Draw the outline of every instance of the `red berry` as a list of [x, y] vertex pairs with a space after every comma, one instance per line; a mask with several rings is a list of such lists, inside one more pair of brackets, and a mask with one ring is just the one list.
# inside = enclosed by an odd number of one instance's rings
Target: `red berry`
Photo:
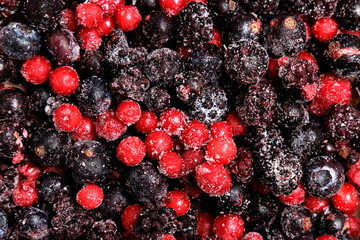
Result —
[[135, 205], [131, 205], [125, 208], [121, 216], [122, 225], [126, 231], [132, 233], [133, 231], [133, 225], [138, 221], [142, 207], [138, 204], [133, 204]]
[[148, 111], [143, 111], [138, 121], [134, 125], [137, 130], [138, 131], [142, 133], [149, 133], [156, 129], [158, 121], [156, 114], [152, 112]]
[[24, 180], [20, 181], [14, 189], [12, 194], [13, 202], [18, 206], [24, 207], [28, 207], [34, 204], [38, 201], [38, 194], [36, 190], [36, 183], [34, 180], [28, 179], [30, 180]]
[[162, 236], [161, 240], [176, 240], [176, 239], [173, 235], [167, 234], [166, 234]]
[[127, 129], [126, 125], [121, 122], [116, 116], [114, 112], [110, 110], [109, 110], [105, 113], [97, 116], [95, 123], [95, 127], [97, 135], [107, 140], [108, 141], [113, 141], [117, 139], [123, 134], [125, 133]]
[[313, 101], [310, 105], [309, 109], [311, 113], [317, 116], [322, 116], [326, 114], [332, 106], [338, 103], [341, 104], [349, 104], [351, 100], [352, 96], [352, 92], [351, 83], [348, 79], [344, 78], [340, 78], [335, 75], [331, 73], [327, 73], [329, 74], [324, 74], [320, 76], [317, 93]]
[[49, 79], [50, 75], [52, 69], [50, 61], [48, 61], [45, 57], [41, 56], [34, 56], [24, 62], [21, 68], [21, 73], [25, 80], [28, 82], [36, 85], [41, 84], [45, 82]]
[[316, 240], [339, 240], [337, 238], [329, 235], [324, 235], [322, 236], [321, 236], [315, 239]]
[[244, 225], [244, 223], [242, 219], [239, 215], [233, 214], [223, 214], [225, 215], [220, 215], [214, 219], [213, 230], [216, 237], [220, 240], [233, 240], [240, 239], [242, 236], [245, 230]]
[[316, 95], [317, 87], [315, 84], [307, 84], [309, 85], [304, 85], [301, 89], [301, 93], [300, 93], [303, 100], [308, 101], [309, 101], [313, 100]]
[[232, 133], [234, 137], [237, 137], [245, 134], [246, 130], [247, 129], [245, 125], [243, 125], [239, 117], [236, 113], [232, 112], [228, 114], [226, 121], [228, 124], [232, 129]]
[[181, 111], [174, 108], [173, 108], [165, 110], [160, 116], [160, 120], [159, 122], [162, 130], [169, 133], [169, 134], [173, 134], [178, 135], [180, 131], [184, 125], [186, 121], [185, 115]]
[[214, 161], [221, 164], [225, 165], [232, 161], [234, 158], [236, 154], [236, 145], [232, 139], [232, 138], [225, 137], [221, 137], [219, 138], [215, 138], [210, 141], [207, 146], [206, 153], [206, 154], [208, 161]]
[[220, 196], [224, 194], [229, 191], [232, 185], [232, 182], [230, 174], [224, 167], [222, 164], [216, 163], [204, 162], [203, 164], [197, 167], [195, 175], [195, 179], [197, 183], [201, 190], [213, 196]]
[[212, 234], [214, 218], [210, 212], [201, 212], [203, 213], [199, 213], [197, 223], [197, 232], [199, 236], [200, 237], [204, 237], [213, 235]]
[[334, 19], [330, 18], [322, 18], [315, 21], [315, 22], [312, 27], [312, 32], [314, 36], [318, 41], [326, 43], [327, 42], [336, 36], [338, 31], [338, 25]]
[[103, 16], [105, 17], [101, 20], [97, 29], [101, 36], [108, 36], [113, 32], [116, 27], [116, 23], [114, 18], [110, 16]]
[[360, 31], [350, 31], [343, 29], [342, 28], [341, 32], [344, 33], [352, 35], [354, 35], [360, 38]]
[[329, 199], [325, 198], [323, 199], [319, 198], [309, 195], [308, 194], [305, 198], [305, 200], [304, 205], [312, 212], [317, 213], [321, 213], [323, 212], [329, 207], [330, 203]]
[[236, 155], [234, 160], [230, 162], [227, 166], [228, 169], [233, 176], [244, 184], [248, 184], [251, 181], [254, 174], [253, 163], [253, 158], [251, 154], [248, 150], [243, 147], [239, 146], [241, 147], [238, 147]]
[[316, 61], [316, 60], [313, 55], [307, 52], [303, 51], [301, 52], [297, 55], [299, 57], [297, 58], [304, 59], [305, 59], [311, 62], [315, 65], [316, 73], [318, 70], [318, 65]]
[[60, 131], [71, 132], [75, 130], [80, 124], [82, 119], [81, 113], [78, 108], [74, 105], [70, 104], [61, 104], [53, 113], [53, 119], [55, 127]]
[[204, 151], [200, 150], [186, 150], [182, 155], [182, 159], [184, 164], [184, 168], [183, 173], [186, 175], [192, 173], [194, 173], [197, 166], [201, 165], [205, 160], [205, 155]]
[[159, 0], [159, 4], [161, 8], [164, 12], [170, 13], [172, 15], [178, 15], [181, 9], [182, 9], [186, 6], [187, 2], [186, 0]]
[[104, 15], [109, 16], [114, 16], [114, 15], [119, 8], [125, 4], [125, 0], [91, 0], [89, 1], [97, 4], [101, 7], [104, 12]]
[[98, 186], [94, 184], [90, 184], [85, 186], [78, 192], [76, 196], [76, 200], [84, 209], [91, 210], [97, 208], [102, 202], [104, 197], [102, 189]]
[[179, 178], [183, 171], [183, 161], [179, 155], [175, 152], [164, 152], [164, 153], [160, 155], [159, 162], [159, 169], [161, 173], [170, 178]]
[[127, 32], [131, 31], [137, 28], [139, 25], [142, 19], [141, 15], [138, 10], [135, 6], [123, 6], [119, 8], [120, 9], [116, 12], [115, 16], [118, 26], [122, 31]]
[[17, 168], [20, 174], [26, 178], [29, 179], [35, 180], [39, 178], [42, 174], [42, 171], [40, 167], [33, 163], [29, 161], [26, 161]]
[[119, 144], [116, 149], [116, 154], [118, 159], [122, 161], [125, 164], [129, 166], [133, 166], [138, 164], [142, 161], [146, 154], [145, 144], [137, 137], [131, 136], [122, 140]]
[[196, 148], [200, 147], [206, 143], [206, 142], [209, 138], [209, 131], [206, 125], [200, 121], [194, 120], [185, 125], [183, 130], [181, 133], [180, 137], [183, 144], [188, 148]]
[[335, 195], [331, 197], [331, 200], [335, 208], [350, 215], [354, 214], [358, 210], [359, 206], [359, 195], [357, 190], [354, 186], [349, 183], [345, 182], [343, 186], [341, 188]]
[[70, 134], [73, 140], [77, 141], [88, 140], [96, 140], [97, 136], [96, 134], [94, 121], [91, 117], [83, 116], [81, 121], [78, 127], [73, 131]]
[[233, 134], [232, 132], [232, 128], [230, 126], [227, 122], [216, 122], [212, 124], [210, 128], [211, 133], [211, 137], [214, 138], [221, 137], [225, 137], [232, 138]]
[[182, 59], [186, 61], [191, 54], [193, 50], [190, 48], [183, 46], [178, 46], [176, 50], [176, 52], [177, 52], [181, 55]]
[[164, 202], [167, 208], [168, 207], [174, 209], [176, 212], [177, 216], [181, 216], [187, 213], [190, 208], [190, 200], [187, 194], [181, 191], [177, 190], [172, 190], [174, 191], [169, 192], [166, 197], [165, 196]]
[[82, 49], [87, 50], [89, 51], [98, 49], [101, 46], [102, 40], [101, 36], [97, 28], [87, 28], [81, 27], [77, 33], [77, 39], [79, 44]]
[[130, 100], [124, 100], [126, 101], [122, 101], [118, 106], [116, 111], [116, 115], [121, 122], [127, 125], [129, 125], [133, 124], [139, 120], [141, 116], [141, 110], [139, 104], [134, 101]]
[[278, 72], [279, 68], [278, 61], [276, 58], [269, 58], [269, 63], [268, 68], [267, 75], [270, 79], [274, 80], [278, 78]]
[[240, 239], [243, 240], [263, 240], [263, 238], [259, 233], [255, 232], [250, 232], [246, 234]]
[[297, 188], [294, 190], [288, 195], [287, 196], [283, 195], [278, 196], [279, 200], [283, 203], [287, 205], [298, 205], [304, 202], [305, 200], [305, 198], [306, 192], [302, 182], [300, 182]]
[[346, 176], [348, 180], [348, 182], [356, 186], [356, 187], [360, 187], [360, 168], [351, 168], [346, 172]]
[[60, 24], [62, 27], [63, 28], [69, 31], [74, 32], [76, 31], [78, 27], [78, 23], [76, 19], [76, 13], [74, 9], [68, 8], [66, 9], [64, 9], [61, 14]]
[[358, 217], [354, 216], [349, 216], [349, 227], [346, 234], [351, 237], [354, 238], [356, 238], [360, 236], [360, 219]]
[[63, 95], [70, 95], [75, 92], [75, 91], [78, 87], [79, 83], [79, 77], [75, 70], [73, 68], [66, 66], [61, 66], [63, 67], [59, 67], [50, 73], [49, 85], [56, 94]]
[[[209, 42], [206, 44], [213, 44], [220, 48], [221, 48], [222, 44], [222, 40], [220, 32], [216, 29], [213, 29], [214, 33], [213, 39]], [[206, 0], [201, 0], [198, 2], [203, 2], [205, 1], [206, 3]], [[193, 1], [194, 0], [191, 0], [187, 2]]]
[[103, 12], [102, 8], [98, 5], [94, 3], [84, 3], [79, 5], [78, 5], [76, 9], [76, 18], [79, 24], [87, 28], [92, 28], [97, 27], [103, 16]]
[[306, 42], [308, 42], [311, 38], [311, 29], [309, 23], [303, 19], [302, 19], [304, 23], [306, 31]]
[[154, 131], [147, 135], [144, 142], [145, 144], [147, 154], [150, 158], [154, 159], [158, 159], [160, 155], [164, 152], [168, 152], [172, 150], [173, 146], [173, 142], [170, 136], [166, 133], [162, 131]]

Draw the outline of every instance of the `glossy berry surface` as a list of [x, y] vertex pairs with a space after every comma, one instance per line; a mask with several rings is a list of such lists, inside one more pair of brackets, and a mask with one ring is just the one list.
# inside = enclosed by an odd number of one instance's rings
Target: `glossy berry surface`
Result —
[[135, 205], [131, 205], [124, 209], [124, 210], [121, 216], [122, 224], [127, 232], [132, 233], [133, 231], [133, 226], [138, 220], [142, 207], [138, 204], [133, 204]]
[[214, 233], [217, 238], [222, 240], [229, 239], [240, 239], [244, 232], [244, 222], [240, 216], [231, 214], [228, 214], [224, 215], [219, 215], [216, 219], [215, 217], [213, 228]]
[[123, 124], [129, 125], [133, 124], [139, 120], [141, 116], [141, 110], [139, 104], [131, 100], [125, 100], [119, 104], [116, 111], [116, 115]]
[[80, 110], [75, 106], [70, 104], [61, 104], [53, 113], [53, 120], [56, 128], [60, 131], [71, 132], [75, 130], [80, 124], [82, 118]]
[[234, 159], [236, 152], [236, 146], [234, 142], [231, 138], [225, 137], [220, 137], [212, 139], [207, 145], [206, 154], [207, 155], [208, 161], [212, 161], [225, 165], [227, 164]]
[[76, 201], [84, 208], [88, 210], [94, 209], [98, 207], [102, 202], [104, 197], [102, 189], [96, 185], [92, 184], [84, 186], [77, 194], [76, 197]]
[[160, 155], [159, 162], [159, 171], [166, 176], [170, 178], [179, 178], [182, 173], [184, 166], [184, 164], [182, 158], [175, 152], [164, 152], [164, 153]]
[[309, 195], [307, 195], [305, 199], [304, 205], [311, 211], [317, 213], [321, 213], [325, 211], [330, 205], [330, 203], [329, 199], [325, 198], [320, 198]]
[[331, 200], [335, 208], [350, 215], [354, 214], [358, 209], [359, 207], [359, 201], [358, 192], [354, 186], [346, 182], [345, 182], [341, 189], [333, 196], [332, 195]]
[[75, 130], [70, 133], [72, 139], [76, 141], [89, 140], [96, 140], [97, 137], [96, 134], [95, 128], [94, 121], [91, 117], [83, 116], [82, 117], [81, 121], [79, 125]]
[[203, 145], [209, 138], [209, 131], [205, 124], [199, 121], [195, 120], [186, 124], [183, 129], [180, 136], [182, 142], [186, 147], [193, 148], [199, 147]]
[[156, 159], [164, 152], [171, 151], [173, 147], [173, 141], [170, 136], [166, 133], [162, 131], [154, 131], [147, 135], [144, 142], [145, 144], [147, 155], [151, 158]]
[[105, 139], [108, 141], [113, 141], [117, 139], [126, 132], [127, 127], [118, 119], [113, 111], [109, 110], [103, 114], [99, 115], [96, 119], [95, 124], [96, 134], [100, 137]]
[[136, 137], [127, 137], [120, 142], [116, 149], [116, 154], [119, 160], [129, 166], [133, 166], [138, 164], [142, 161], [146, 154], [146, 151], [144, 143], [138, 138]]
[[334, 19], [330, 18], [323, 18], [318, 20], [313, 24], [312, 28], [312, 32], [315, 38], [320, 41], [323, 42], [327, 42], [334, 37], [335, 37], [338, 31], [338, 25]]
[[26, 81], [37, 85], [37, 84], [41, 84], [45, 82], [49, 79], [51, 70], [52, 70], [51, 64], [45, 57], [39, 56], [35, 56], [25, 61], [22, 66], [21, 71], [22, 76], [24, 77]]
[[118, 10], [115, 15], [115, 18], [119, 27], [122, 31], [127, 32], [131, 31], [137, 28], [141, 22], [142, 18], [138, 10], [135, 6], [123, 6], [118, 9]]
[[164, 202], [167, 207], [172, 208], [176, 211], [177, 216], [180, 216], [186, 214], [189, 210], [191, 206], [190, 205], [190, 200], [187, 194], [181, 191], [177, 190], [172, 190], [174, 191], [169, 192], [166, 197], [165, 196]]
[[103, 11], [100, 6], [94, 3], [85, 3], [78, 5], [76, 9], [76, 18], [79, 24], [87, 28], [90, 28], [97, 27], [103, 16]]
[[149, 133], [156, 129], [158, 123], [158, 119], [155, 113], [154, 113], [150, 111], [142, 111], [141, 115], [138, 121], [134, 124], [136, 129], [140, 132], [143, 133]]
[[50, 86], [55, 93], [61, 95], [69, 95], [75, 92], [79, 84], [79, 77], [75, 70], [73, 68], [69, 67], [65, 66], [67, 67], [60, 67], [51, 72], [49, 82]]

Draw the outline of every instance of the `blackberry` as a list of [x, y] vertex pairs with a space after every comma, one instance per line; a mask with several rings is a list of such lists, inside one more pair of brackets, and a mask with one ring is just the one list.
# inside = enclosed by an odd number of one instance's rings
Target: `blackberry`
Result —
[[118, 231], [117, 226], [115, 222], [109, 219], [107, 220], [102, 220], [94, 222], [91, 228], [87, 234], [87, 238], [85, 239], [94, 240], [102, 239], [111, 240], [115, 240], [122, 239], [121, 235]]
[[290, 12], [303, 14], [306, 15], [311, 15], [312, 12], [313, 2], [312, 0], [290, 0], [288, 1], [284, 1], [281, 3], [285, 5], [283, 6], [288, 9]]
[[190, 106], [191, 106], [197, 97], [201, 94], [208, 83], [209, 81], [205, 78], [200, 73], [191, 71], [185, 71], [177, 75], [175, 75], [174, 84], [176, 88], [176, 95], [178, 99], [179, 99], [186, 104]]
[[178, 215], [177, 220], [179, 223], [178, 229], [181, 231], [177, 231], [174, 235], [176, 239], [195, 239], [197, 235], [197, 233], [198, 213], [199, 209], [193, 205], [185, 215], [179, 216]]
[[12, 61], [5, 55], [4, 54], [0, 54], [0, 83], [2, 83], [8, 81], [12, 78], [14, 69], [14, 65]]
[[256, 194], [252, 195], [250, 199], [251, 199], [250, 203], [245, 213], [245, 215], [246, 221], [253, 225], [253, 226], [256, 232], [257, 229], [261, 230], [270, 226], [271, 226], [275, 219], [277, 215], [278, 211], [278, 207], [277, 205], [271, 196], [272, 195], [261, 195]]
[[148, 15], [146, 16], [143, 22], [141, 27], [142, 33], [144, 39], [144, 43], [148, 45], [149, 48], [154, 49], [163, 47], [169, 40], [171, 40], [174, 34], [174, 25], [172, 21], [172, 18], [162, 11], [153, 11]]
[[144, 101], [145, 93], [147, 89], [148, 89], [150, 85], [150, 81], [144, 76], [139, 68], [135, 67], [130, 67], [122, 70], [118, 76], [111, 81], [110, 86], [110, 90], [115, 96], [119, 96], [121, 99], [125, 99], [129, 98], [140, 102]]
[[6, 19], [7, 21], [7, 18], [11, 17], [11, 15], [15, 14], [18, 9], [19, 6], [22, 1], [16, 0], [9, 0], [5, 1], [2, 1], [0, 4], [0, 26]]
[[360, 72], [360, 38], [356, 36], [348, 34], [339, 34], [332, 39], [329, 43], [328, 47], [325, 53], [332, 70], [338, 75], [345, 78], [349, 78], [356, 77]]
[[50, 203], [54, 203], [59, 200], [65, 197], [69, 194], [70, 190], [68, 185], [65, 180], [62, 176], [56, 173], [52, 173], [50, 172], [44, 174], [39, 178], [39, 182], [37, 186], [40, 195], [46, 202]]
[[344, 1], [339, 1], [339, 3], [337, 11], [335, 15], [341, 26], [346, 29], [352, 31], [359, 31], [360, 29], [360, 25], [355, 23], [360, 22], [360, 13], [358, 9], [360, 8], [360, 0], [342, 0]]
[[60, 240], [75, 239], [79, 237], [85, 236], [86, 232], [90, 229], [94, 221], [92, 217], [83, 210], [80, 206], [76, 205], [71, 198], [66, 197], [61, 199], [53, 205], [53, 210], [55, 214], [54, 215], [51, 220], [51, 233], [55, 236]]
[[28, 98], [24, 92], [21, 89], [17, 88], [6, 88], [1, 90], [0, 91], [0, 119], [3, 120], [11, 120], [15, 121], [20, 122], [24, 119], [28, 112]]
[[287, 206], [283, 211], [281, 215], [280, 225], [282, 226], [282, 229], [286, 236], [290, 238], [291, 239], [297, 239], [303, 235], [310, 231], [310, 230], [313, 225], [311, 216], [311, 212], [305, 207], [301, 206]]
[[0, 121], [0, 157], [7, 158], [12, 158], [13, 163], [18, 163], [23, 159], [23, 155], [26, 145], [26, 138], [28, 137], [28, 133], [22, 124], [10, 121]]
[[251, 153], [245, 148], [241, 146], [237, 148], [237, 152], [235, 157], [227, 166], [229, 171], [232, 175], [233, 179], [244, 184], [244, 185], [248, 185], [250, 183], [254, 176], [253, 157]]
[[338, 4], [339, 0], [314, 0], [313, 3], [312, 11], [311, 16], [316, 19], [331, 17], [334, 13]]
[[229, 44], [238, 42], [243, 39], [258, 41], [261, 33], [262, 26], [261, 22], [254, 13], [248, 13], [240, 14], [237, 12], [229, 15], [226, 21], [226, 25], [224, 41]]
[[137, 201], [143, 204], [150, 205], [154, 203], [161, 203], [165, 197], [167, 193], [168, 186], [167, 182], [165, 178], [161, 176], [156, 167], [151, 163], [147, 161], [142, 161], [139, 165], [135, 167], [130, 169], [125, 180], [125, 184], [128, 189], [129, 194]]
[[108, 65], [108, 68], [112, 73], [117, 72], [118, 68], [123, 67], [124, 67], [120, 60], [121, 59], [128, 56], [129, 51], [129, 47], [127, 39], [124, 33], [119, 29], [117, 29], [111, 34], [110, 39], [105, 46], [105, 56], [104, 54], [106, 64]]
[[201, 121], [209, 126], [214, 123], [223, 119], [226, 115], [228, 111], [227, 102], [227, 97], [225, 92], [222, 88], [218, 87], [206, 87], [201, 94], [197, 96], [192, 105], [190, 111], [192, 118]]
[[268, 52], [272, 54], [277, 57], [286, 56], [297, 55], [300, 51], [304, 49], [306, 42], [306, 30], [305, 25], [298, 17], [291, 15], [283, 16], [276, 19], [271, 20], [271, 24], [264, 30], [265, 45], [264, 45]]
[[321, 156], [309, 159], [304, 168], [304, 173], [303, 182], [306, 189], [308, 193], [316, 197], [321, 198], [329, 198], [337, 193], [343, 185], [345, 180], [345, 175], [343, 166], [338, 162], [330, 157], [326, 156]]
[[105, 180], [108, 176], [110, 169], [109, 167], [110, 163], [110, 159], [106, 150], [103, 145], [99, 142], [95, 141], [79, 141], [74, 144], [68, 151], [66, 159], [66, 165], [68, 172], [73, 179], [78, 183], [99, 183]]
[[276, 118], [277, 118], [277, 123], [281, 126], [285, 128], [295, 128], [301, 124], [303, 124], [307, 122], [308, 114], [301, 102], [297, 101], [288, 101], [283, 103], [279, 103], [278, 106]]
[[152, 87], [146, 92], [144, 100], [144, 103], [149, 110], [152, 111], [159, 113], [162, 112], [167, 109], [170, 105], [170, 100], [171, 96], [169, 94], [166, 90], [159, 87]]
[[253, 1], [249, 0], [245, 0], [243, 1], [242, 2], [242, 6], [244, 6], [246, 10], [247, 10], [250, 12], [255, 12], [259, 14], [268, 15], [273, 15], [275, 14], [280, 2], [280, 0], [259, 0]]
[[13, 165], [9, 165], [1, 162], [0, 167], [0, 207], [6, 214], [12, 213], [15, 208], [15, 205], [12, 200], [12, 194], [14, 189], [18, 184], [20, 180], [20, 175], [18, 171]]
[[269, 83], [261, 82], [258, 84], [250, 86], [248, 90], [245, 94], [243, 101], [237, 104], [236, 109], [237, 113], [241, 119], [242, 123], [248, 126], [265, 126], [274, 119], [275, 115], [277, 99], [276, 93], [273, 87]]
[[8, 231], [8, 223], [7, 216], [5, 212], [2, 211], [4, 210], [0, 210], [0, 239], [2, 239], [7, 235]]
[[228, 213], [232, 213], [241, 214], [248, 206], [250, 202], [250, 200], [248, 194], [245, 189], [241, 184], [233, 184], [230, 190], [219, 198], [217, 202], [218, 209], [222, 212]]
[[269, 62], [269, 58], [267, 52], [258, 42], [250, 40], [244, 40], [244, 39], [232, 44], [226, 49], [225, 54], [225, 59], [224, 63], [226, 72], [229, 76], [232, 81], [241, 84], [257, 84], [265, 74], [267, 70]]
[[81, 59], [80, 66], [81, 72], [84, 76], [89, 77], [96, 75], [99, 76], [103, 74], [104, 72], [103, 61], [104, 63], [104, 57], [102, 52], [98, 50], [94, 50], [92, 51], [86, 51], [82, 54]]
[[22, 211], [17, 217], [15, 225], [16, 225], [16, 232], [23, 237], [24, 237], [28, 239], [42, 239], [49, 235], [49, 230], [48, 215], [43, 211], [37, 208], [31, 207], [26, 209], [23, 209]]
[[44, 85], [37, 86], [33, 85], [28, 89], [29, 99], [30, 101], [29, 106], [31, 106], [31, 110], [32, 112], [41, 113], [45, 113], [45, 108], [47, 104], [47, 100], [51, 97], [53, 97], [53, 93], [49, 87], [47, 86], [42, 86]]
[[346, 214], [334, 209], [329, 212], [325, 213], [321, 216], [319, 229], [321, 234], [325, 235], [331, 235], [336, 237], [340, 237], [342, 235], [346, 233], [349, 227], [349, 218]]
[[52, 127], [45, 126], [41, 126], [33, 130], [30, 136], [29, 140], [29, 144], [27, 145], [27, 149], [32, 158], [40, 164], [45, 166], [49, 166], [53, 165], [58, 166], [64, 164], [64, 159], [65, 155], [69, 150], [71, 146], [71, 139], [68, 133], [62, 132], [58, 132]]
[[145, 64], [143, 70], [148, 79], [153, 83], [159, 86], [165, 87], [173, 85], [173, 80], [175, 75], [180, 73], [182, 68], [182, 62], [180, 54], [168, 48], [160, 48], [162, 49], [157, 49], [148, 54], [146, 58]]
[[0, 48], [9, 58], [19, 60], [25, 60], [30, 58], [40, 51], [41, 45], [41, 38], [38, 32], [22, 23], [16, 22], [12, 22], [0, 30]]
[[178, 40], [180, 44], [186, 47], [199, 47], [206, 43], [211, 41], [214, 35], [213, 28], [213, 22], [210, 15], [210, 11], [204, 3], [200, 2], [190, 2], [186, 7], [181, 10], [179, 15], [178, 22]]
[[187, 65], [189, 70], [192, 71], [197, 72], [203, 75], [203, 77], [213, 83], [217, 80], [222, 76], [223, 56], [221, 51], [216, 45], [210, 44], [205, 44], [203, 47], [194, 49], [194, 50], [189, 56], [187, 60]]
[[105, 113], [108, 109], [111, 103], [111, 98], [110, 94], [107, 89], [103, 80], [103, 79], [97, 76], [93, 76], [83, 80], [80, 84], [78, 91], [76, 95], [77, 105], [82, 113], [83, 114], [89, 116], [96, 116]]

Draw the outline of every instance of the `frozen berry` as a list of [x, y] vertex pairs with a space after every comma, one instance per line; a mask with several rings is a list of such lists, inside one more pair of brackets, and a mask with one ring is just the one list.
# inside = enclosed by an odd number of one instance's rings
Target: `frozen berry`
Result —
[[39, 166], [32, 162], [28, 161], [27, 162], [23, 162], [18, 168], [19, 173], [26, 178], [29, 179], [37, 180], [38, 178], [42, 176], [42, 170]]
[[182, 10], [186, 5], [186, 0], [160, 0], [159, 3], [160, 6], [163, 11], [171, 14], [172, 15], [178, 15], [181, 9]]
[[37, 202], [39, 197], [36, 188], [36, 182], [33, 180], [28, 179], [28, 180], [21, 180], [15, 188], [12, 194], [13, 201], [17, 206], [28, 207], [36, 203]]
[[331, 200], [335, 208], [350, 215], [356, 213], [359, 207], [359, 196], [357, 189], [352, 185], [346, 182], [345, 182], [343, 186], [341, 188], [335, 195], [331, 197]]
[[127, 128], [128, 127], [124, 124], [116, 117], [115, 112], [109, 110], [103, 114], [97, 116], [95, 123], [95, 127], [97, 135], [107, 140], [108, 141], [113, 141], [117, 139], [126, 132]]
[[60, 131], [71, 132], [75, 130], [80, 124], [82, 118], [81, 113], [77, 107], [71, 104], [61, 104], [53, 113], [53, 119], [55, 127]]
[[165, 132], [161, 131], [156, 131], [149, 133], [146, 137], [144, 143], [145, 143], [147, 155], [151, 158], [156, 159], [164, 152], [167, 152], [172, 150], [173, 146], [173, 141], [169, 135]]
[[23, 63], [21, 70], [21, 73], [25, 80], [33, 84], [41, 84], [45, 82], [49, 79], [51, 70], [51, 64], [45, 57], [41, 56], [34, 56]]
[[116, 23], [114, 17], [104, 16], [102, 20], [101, 20], [97, 29], [101, 36], [108, 36], [113, 32], [116, 27]]
[[133, 204], [135, 205], [131, 205], [124, 209], [124, 210], [121, 216], [121, 221], [123, 226], [127, 232], [132, 233], [133, 233], [133, 228], [134, 224], [138, 221], [140, 213], [140, 212], [142, 208], [139, 204]]
[[233, 134], [232, 132], [232, 128], [230, 126], [227, 122], [223, 122], [219, 121], [221, 122], [216, 122], [211, 125], [210, 129], [211, 133], [211, 137], [214, 138], [223, 137], [232, 138]]
[[160, 118], [159, 120], [160, 126], [164, 131], [169, 133], [170, 134], [179, 134], [179, 133], [183, 127], [186, 122], [186, 118], [183, 112], [177, 109], [173, 108], [166, 110], [160, 114]]
[[48, 215], [42, 210], [38, 209], [39, 208], [29, 207], [31, 208], [26, 208], [22, 210], [16, 218], [15, 224], [16, 228], [16, 232], [21, 236], [27, 239], [45, 239], [49, 234], [50, 227]]
[[159, 162], [159, 172], [170, 178], [179, 178], [182, 173], [184, 165], [183, 162], [182, 158], [175, 152], [164, 152], [164, 153], [160, 155]]
[[354, 216], [349, 216], [349, 228], [347, 232], [347, 236], [348, 235], [351, 237], [359, 237], [360, 235], [360, 219], [358, 217]]
[[169, 192], [166, 197], [165, 196], [164, 202], [167, 207], [172, 208], [176, 211], [177, 216], [181, 216], [187, 213], [189, 210], [191, 206], [190, 205], [190, 200], [187, 194], [181, 191], [177, 190], [172, 190], [174, 191]]
[[76, 14], [75, 9], [69, 8], [67, 8], [63, 10], [61, 14], [60, 24], [62, 27], [62, 28], [72, 32], [74, 32], [76, 31], [78, 27], [78, 23], [76, 19]]
[[96, 185], [92, 184], [84, 186], [77, 194], [76, 197], [76, 201], [84, 208], [88, 210], [91, 210], [97, 208], [102, 202], [104, 197], [102, 189]]
[[213, 228], [214, 233], [217, 238], [221, 240], [234, 239], [240, 239], [245, 231], [244, 222], [240, 216], [235, 214], [224, 214], [226, 215], [221, 215], [215, 218]]
[[61, 95], [70, 95], [75, 92], [79, 84], [79, 77], [76, 71], [72, 68], [67, 66], [62, 66], [64, 67], [59, 67], [53, 71], [51, 73], [49, 82], [50, 86], [55, 93]]
[[189, 149], [191, 150], [187, 150], [182, 154], [182, 158], [184, 165], [183, 173], [186, 175], [187, 174], [194, 173], [196, 169], [196, 167], [202, 164], [205, 160], [205, 155], [204, 151], [200, 150], [193, 150]]
[[323, 42], [327, 42], [333, 38], [334, 37], [335, 37], [338, 31], [338, 25], [334, 19], [330, 18], [323, 18], [318, 20], [313, 24], [312, 28], [312, 32], [315, 38], [320, 41]]
[[119, 160], [120, 160], [125, 164], [129, 166], [131, 166], [139, 164], [143, 159], [145, 157], [146, 151], [144, 143], [138, 138], [136, 137], [127, 137], [120, 142], [116, 149], [116, 154]]
[[259, 233], [255, 232], [249, 232], [244, 235], [243, 236], [241, 239], [242, 240], [263, 240], [263, 238]]
[[219, 137], [211, 140], [207, 145], [206, 152], [206, 156], [208, 161], [212, 161], [225, 165], [232, 161], [234, 158], [236, 154], [236, 146], [232, 138], [224, 137]]
[[180, 136], [182, 142], [186, 147], [191, 148], [196, 148], [200, 147], [206, 143], [206, 142], [209, 138], [209, 131], [205, 124], [199, 121], [195, 120], [186, 124], [183, 129]]
[[94, 3], [89, 2], [87, 3], [79, 4], [76, 9], [76, 18], [79, 24], [87, 28], [92, 28], [97, 27], [103, 16], [103, 11], [100, 6]]
[[128, 6], [123, 6], [119, 8], [115, 15], [115, 18], [119, 27], [122, 31], [127, 32], [131, 31], [137, 28], [141, 22], [142, 18], [138, 10], [135, 6], [130, 6], [126, 5]]
[[240, 136], [244, 134], [245, 134], [247, 128], [241, 121], [241, 120], [238, 115], [234, 112], [230, 112], [227, 117], [226, 120], [227, 124], [231, 127], [233, 136], [236, 137]]
[[325, 211], [330, 205], [330, 203], [329, 199], [325, 198], [319, 198], [308, 194], [307, 196], [306, 194], [304, 205], [311, 211], [315, 213], [321, 213]]
[[133, 124], [139, 120], [141, 116], [141, 110], [139, 104], [134, 101], [130, 100], [125, 100], [119, 104], [116, 111], [116, 115], [123, 124], [129, 125]]
[[42, 199], [49, 203], [54, 203], [59, 200], [68, 195], [70, 191], [70, 187], [62, 176], [56, 173], [54, 173], [48, 172], [50, 173], [45, 173], [39, 180], [39, 182], [37, 186], [39, 190], [39, 194]]
[[98, 49], [101, 45], [102, 44], [102, 40], [101, 35], [97, 28], [89, 28], [81, 27], [78, 31], [76, 36], [80, 47], [85, 50], [90, 51]]
[[139, 132], [144, 133], [149, 133], [156, 129], [158, 121], [156, 114], [150, 111], [143, 111], [139, 119], [135, 124], [135, 127]]
[[283, 203], [287, 205], [298, 205], [304, 202], [305, 200], [305, 198], [306, 192], [302, 183], [303, 182], [300, 182], [297, 188], [294, 190], [288, 195], [282, 195], [278, 196], [279, 200]]
[[104, 11], [104, 15], [109, 16], [113, 16], [119, 8], [125, 4], [125, 1], [123, 0], [90, 0], [90, 2], [98, 4], [102, 9]]

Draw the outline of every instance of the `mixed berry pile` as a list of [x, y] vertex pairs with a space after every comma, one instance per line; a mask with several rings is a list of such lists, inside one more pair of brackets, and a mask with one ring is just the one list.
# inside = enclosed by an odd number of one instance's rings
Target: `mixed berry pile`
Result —
[[100, 240], [194, 240], [351, 240], [360, 237], [360, 219], [355, 215], [359, 208], [360, 172], [360, 99], [360, 0], [85, 0], [0, 0], [0, 239], [63, 240], [79, 239]]

